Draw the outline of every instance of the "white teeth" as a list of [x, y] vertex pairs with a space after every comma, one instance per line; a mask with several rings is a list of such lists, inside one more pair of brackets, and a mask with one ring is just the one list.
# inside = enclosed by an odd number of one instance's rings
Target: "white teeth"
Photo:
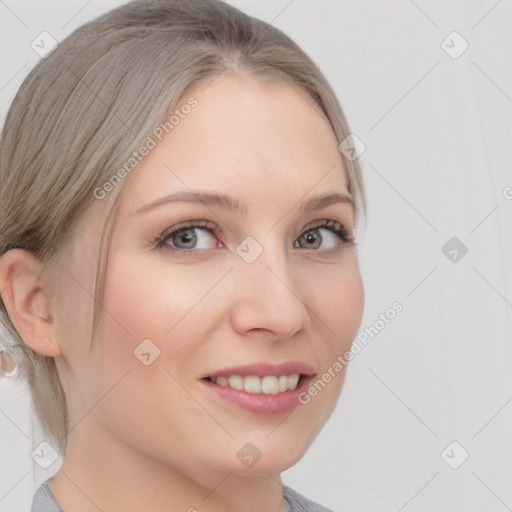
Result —
[[294, 390], [297, 386], [300, 378], [300, 374], [290, 374], [292, 375], [266, 376], [261, 378], [257, 376], [248, 376], [244, 377], [237, 375], [212, 377], [211, 381], [223, 387], [230, 387], [237, 390], [243, 390], [248, 393], [278, 394], [279, 393]]
[[261, 393], [262, 387], [260, 378], [256, 376], [249, 376], [244, 378], [244, 390], [249, 393]]
[[299, 379], [299, 375], [297, 374], [293, 374], [288, 376], [288, 387], [291, 389], [295, 389], [297, 386]]
[[244, 388], [244, 384], [242, 376], [234, 375], [228, 378], [228, 382], [230, 387], [238, 390], [243, 390]]
[[279, 379], [279, 391], [282, 392], [288, 390], [288, 376], [284, 375], [280, 375], [278, 381]]
[[223, 387], [227, 387], [229, 384], [228, 380], [227, 378], [223, 376], [219, 376], [218, 378], [217, 376], [216, 383], [219, 385]]
[[279, 393], [279, 382], [277, 377], [273, 376], [265, 376], [261, 381], [261, 388], [263, 393], [268, 394], [275, 394]]

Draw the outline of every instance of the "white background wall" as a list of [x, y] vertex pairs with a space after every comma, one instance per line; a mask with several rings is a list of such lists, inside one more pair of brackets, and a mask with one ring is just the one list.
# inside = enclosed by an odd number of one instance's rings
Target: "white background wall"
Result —
[[[512, 2], [508, 0], [392, 0], [291, 0], [230, 1], [234, 5], [279, 27], [297, 41], [317, 63], [335, 88], [353, 131], [367, 146], [361, 157], [369, 205], [360, 258], [366, 291], [366, 308], [361, 330], [370, 326], [398, 299], [404, 308], [352, 361], [338, 408], [302, 462], [284, 474], [284, 482], [335, 511], [416, 512], [436, 511], [497, 512], [512, 510], [512, 234]], [[29, 44], [43, 30], [60, 40], [78, 26], [121, 2], [102, 0], [0, 1], [0, 111], [3, 117], [22, 79], [39, 59]], [[46, 471], [34, 468], [29, 454], [38, 441], [34, 436], [26, 389], [0, 378], [0, 512], [28, 511], [34, 487], [57, 471], [58, 462]], [[441, 249], [454, 236], [468, 248], [467, 254], [453, 263]], [[456, 59], [464, 41], [450, 34], [455, 30], [470, 46]], [[448, 466], [459, 463], [464, 449], [470, 456], [457, 470]], [[442, 458], [442, 451], [455, 440], [458, 444]]]

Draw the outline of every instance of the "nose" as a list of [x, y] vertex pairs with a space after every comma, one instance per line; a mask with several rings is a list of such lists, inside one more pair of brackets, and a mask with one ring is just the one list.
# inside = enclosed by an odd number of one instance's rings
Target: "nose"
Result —
[[307, 329], [311, 322], [310, 312], [306, 304], [305, 290], [300, 288], [298, 279], [290, 269], [285, 257], [269, 257], [268, 249], [260, 255], [257, 260], [249, 264], [243, 261], [237, 261], [235, 290], [233, 305], [230, 318], [233, 329], [242, 335], [246, 335], [250, 332], [265, 332], [281, 339], [289, 339], [302, 330]]

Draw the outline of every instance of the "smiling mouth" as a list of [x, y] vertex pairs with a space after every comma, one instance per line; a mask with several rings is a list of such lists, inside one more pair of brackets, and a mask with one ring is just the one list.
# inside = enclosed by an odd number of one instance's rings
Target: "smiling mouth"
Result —
[[236, 375], [207, 377], [202, 380], [204, 380], [225, 388], [230, 388], [248, 393], [273, 395], [295, 390], [304, 376], [300, 374], [290, 374], [277, 376], [267, 375], [262, 377], [251, 375], [246, 376]]

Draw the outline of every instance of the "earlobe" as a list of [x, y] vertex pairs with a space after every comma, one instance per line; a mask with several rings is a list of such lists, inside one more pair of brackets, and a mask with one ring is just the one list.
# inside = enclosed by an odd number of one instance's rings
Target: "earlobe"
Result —
[[10, 318], [14, 326], [23, 340], [35, 351], [43, 355], [54, 357], [61, 355], [61, 349], [56, 337], [54, 317], [52, 310], [52, 295], [51, 290], [44, 278], [44, 264], [28, 251], [20, 249], [13, 249], [0, 256], [0, 294]]

